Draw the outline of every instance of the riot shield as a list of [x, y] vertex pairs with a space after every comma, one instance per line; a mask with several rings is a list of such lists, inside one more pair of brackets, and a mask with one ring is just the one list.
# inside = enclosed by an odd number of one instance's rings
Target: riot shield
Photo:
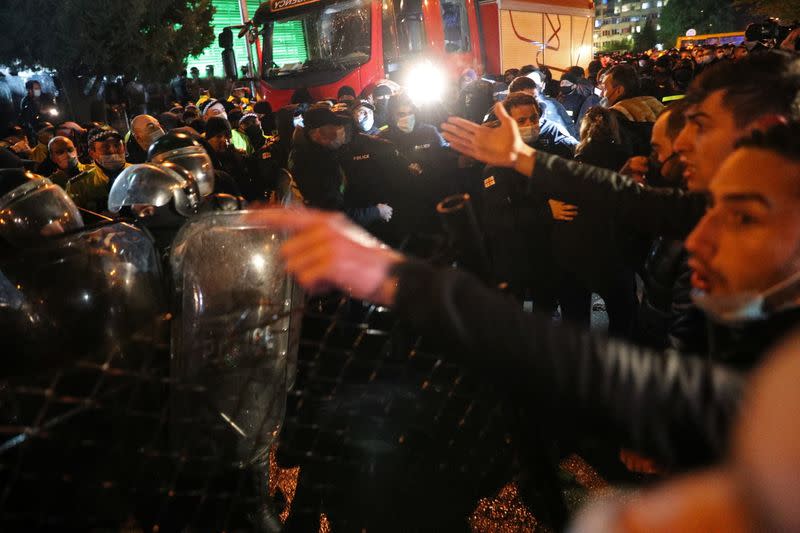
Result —
[[118, 222], [84, 229], [0, 257], [0, 326], [9, 344], [2, 360], [6, 376], [32, 371], [41, 372], [71, 363], [79, 359], [101, 364], [114, 357], [116, 365], [128, 363], [134, 367], [151, 358], [167, 342], [166, 307], [160, 265], [148, 235], [133, 225]]
[[[171, 258], [175, 296], [172, 341], [171, 375], [176, 382], [187, 384], [173, 398], [173, 442], [178, 448], [230, 457], [242, 467], [253, 466], [256, 473], [264, 472], [270, 448], [281, 427], [285, 409], [287, 389], [295, 371], [300, 316], [293, 316], [293, 284], [285, 272], [278, 252], [283, 236], [247, 221], [248, 211], [208, 213], [194, 218], [180, 231], [173, 244]], [[196, 433], [196, 428], [209, 424], [229, 426], [231, 441], [219, 442], [219, 438]]]

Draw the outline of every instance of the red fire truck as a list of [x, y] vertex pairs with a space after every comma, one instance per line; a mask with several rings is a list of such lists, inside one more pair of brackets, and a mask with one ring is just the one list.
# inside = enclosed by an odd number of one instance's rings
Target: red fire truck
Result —
[[388, 78], [418, 89], [418, 93], [433, 99], [439, 98], [447, 83], [455, 79], [468, 67], [483, 75], [501, 74], [505, 69], [530, 64], [561, 70], [573, 65], [586, 65], [591, 59], [594, 12], [592, 0], [489, 0], [480, 3], [476, 0], [270, 0], [261, 4], [252, 20], [263, 37], [259, 52], [260, 92], [276, 107], [286, 105], [297, 88], [307, 87], [314, 98], [333, 98], [341, 86], [349, 85], [359, 92], [362, 88]]

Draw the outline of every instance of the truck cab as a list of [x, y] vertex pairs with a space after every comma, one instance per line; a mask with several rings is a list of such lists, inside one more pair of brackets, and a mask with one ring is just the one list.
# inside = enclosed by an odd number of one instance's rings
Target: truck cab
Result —
[[414, 66], [424, 64], [428, 72], [434, 70], [454, 79], [466, 68], [480, 69], [482, 64], [480, 26], [476, 0], [270, 0], [260, 6], [253, 19], [263, 38], [261, 60], [261, 93], [275, 108], [288, 104], [294, 91], [306, 87], [315, 99], [333, 98], [341, 86], [348, 85], [358, 91], [387, 77], [400, 80], [415, 75]]

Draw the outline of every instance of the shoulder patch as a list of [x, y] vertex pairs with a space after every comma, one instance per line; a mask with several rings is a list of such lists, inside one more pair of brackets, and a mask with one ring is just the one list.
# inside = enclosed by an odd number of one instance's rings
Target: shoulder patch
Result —
[[495, 185], [496, 183], [494, 176], [488, 176], [484, 181], [484, 186], [485, 188], [489, 188]]

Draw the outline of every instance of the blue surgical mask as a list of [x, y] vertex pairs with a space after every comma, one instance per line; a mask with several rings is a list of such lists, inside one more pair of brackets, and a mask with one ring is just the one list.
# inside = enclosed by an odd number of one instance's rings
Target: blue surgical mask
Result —
[[800, 271], [784, 280], [761, 292], [751, 291], [728, 295], [711, 295], [703, 291], [695, 290], [690, 294], [694, 304], [710, 317], [712, 321], [725, 325], [733, 325], [756, 320], [763, 320], [776, 312], [797, 306], [796, 302], [800, 293]]
[[410, 133], [414, 130], [415, 124], [415, 115], [411, 114], [400, 118], [397, 121], [397, 126], [399, 130], [405, 133]]

